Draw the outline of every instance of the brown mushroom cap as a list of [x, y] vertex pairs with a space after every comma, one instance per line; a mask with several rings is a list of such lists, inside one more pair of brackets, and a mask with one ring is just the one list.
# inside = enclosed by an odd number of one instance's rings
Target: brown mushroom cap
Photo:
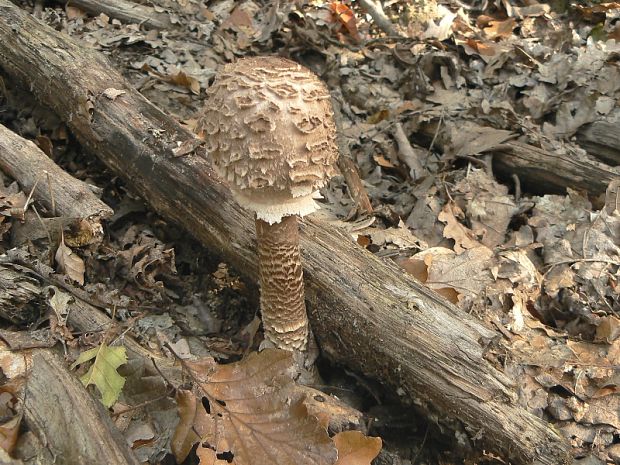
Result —
[[308, 69], [292, 61], [279, 57], [254, 57], [241, 59], [232, 64], [225, 65], [208, 91], [209, 98], [203, 116], [199, 122], [198, 131], [204, 137], [215, 169], [222, 178], [229, 182], [239, 204], [256, 212], [257, 217], [271, 224], [281, 221], [283, 216], [296, 215], [303, 216], [319, 208], [311, 197], [335, 172], [334, 165], [338, 153], [335, 141], [336, 134], [329, 92], [321, 80]]

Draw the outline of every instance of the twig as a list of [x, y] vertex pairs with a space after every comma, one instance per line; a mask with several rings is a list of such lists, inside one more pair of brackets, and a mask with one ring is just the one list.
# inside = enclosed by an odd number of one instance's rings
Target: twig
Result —
[[410, 175], [413, 180], [419, 179], [425, 171], [425, 170], [419, 157], [411, 145], [401, 123], [400, 122], [396, 122], [393, 127], [392, 134], [398, 145], [398, 157], [407, 165], [410, 170]]
[[521, 198], [522, 193], [521, 188], [521, 184], [518, 175], [514, 174], [512, 174], [512, 178], [514, 183], [515, 191], [514, 198], [515, 196], [515, 201], [518, 202]]
[[467, 160], [472, 163], [476, 164], [482, 167], [489, 176], [492, 177], [492, 170], [490, 166], [490, 163], [488, 159], [479, 158], [471, 155], [458, 155], [457, 158], [459, 158]]
[[148, 406], [149, 405], [159, 401], [168, 397], [173, 394], [175, 389], [173, 388], [167, 391], [166, 393], [159, 396], [153, 399], [147, 400], [140, 403], [123, 409], [109, 414], [114, 418], [125, 414]]
[[52, 245], [52, 239], [49, 230], [43, 221], [37, 209], [33, 206], [32, 208], [39, 221], [41, 225], [44, 229], [46, 233], [50, 248]]
[[334, 118], [337, 130], [337, 141], [339, 149], [338, 166], [344, 177], [352, 197], [360, 209], [369, 215], [373, 212], [373, 208], [367, 193], [361, 181], [357, 167], [352, 159], [348, 143], [345, 139], [343, 131], [343, 120], [340, 103], [336, 98], [332, 98], [332, 104], [334, 112]]
[[50, 174], [48, 171], [44, 171], [47, 177], [49, 193], [51, 199], [52, 215], [54, 218], [56, 215], [56, 204], [55, 199], [53, 193], [51, 179]]
[[42, 17], [44, 5], [44, 1], [42, 0], [35, 0], [33, 11], [33, 16], [37, 18], [37, 19], [41, 19]]
[[372, 0], [358, 0], [360, 5], [366, 10], [378, 27], [390, 36], [397, 37], [404, 37], [404, 35], [398, 31], [394, 25], [385, 14], [381, 5], [381, 4]]
[[585, 258], [583, 259], [572, 259], [564, 260], [545, 265], [546, 266], [551, 268], [559, 265], [568, 264], [573, 265], [577, 263], [594, 263], [598, 262], [616, 266], [620, 265], [620, 261], [615, 260], [591, 258]]
[[444, 116], [444, 110], [442, 107], [442, 109], [438, 123], [432, 139], [430, 144], [428, 148], [427, 156], [430, 156], [432, 150], [439, 134], [440, 129], [442, 125]]
[[31, 199], [38, 183], [40, 179], [40, 175], [35, 181], [35, 182], [25, 202], [23, 209], [23, 214], [25, 215], [26, 212]]

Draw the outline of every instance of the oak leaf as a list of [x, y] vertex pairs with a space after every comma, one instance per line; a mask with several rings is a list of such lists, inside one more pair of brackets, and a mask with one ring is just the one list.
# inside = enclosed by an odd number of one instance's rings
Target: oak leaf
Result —
[[117, 401], [126, 380], [117, 372], [117, 368], [127, 362], [126, 349], [119, 346], [111, 347], [105, 344], [99, 346], [81, 353], [77, 360], [71, 365], [72, 370], [77, 366], [93, 359], [95, 360], [87, 372], [79, 378], [85, 387], [93, 383], [102, 395], [101, 401], [106, 408], [110, 407]]

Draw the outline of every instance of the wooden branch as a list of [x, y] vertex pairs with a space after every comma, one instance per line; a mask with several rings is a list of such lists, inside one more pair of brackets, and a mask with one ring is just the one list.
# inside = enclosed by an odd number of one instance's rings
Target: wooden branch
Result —
[[356, 202], [358, 209], [367, 214], [372, 214], [373, 210], [372, 204], [362, 183], [357, 166], [351, 156], [349, 145], [343, 133], [343, 119], [340, 102], [337, 98], [332, 98], [332, 105], [334, 112], [334, 119], [337, 130], [337, 142], [340, 153], [337, 161], [338, 167], [344, 177], [352, 198]]
[[[0, 282], [1, 282], [3, 270], [9, 269], [13, 271], [11, 287], [18, 293], [22, 304], [41, 305], [44, 286], [57, 284], [58, 275], [55, 277], [52, 269], [41, 263], [31, 261], [27, 253], [15, 249], [0, 257]], [[306, 404], [317, 415], [329, 412], [329, 432], [335, 433], [350, 429], [355, 429], [367, 432], [362, 413], [330, 395], [326, 395], [312, 388], [300, 385], [296, 388], [303, 391], [307, 397]], [[67, 324], [73, 329], [91, 333], [105, 331], [108, 337], [118, 324], [100, 310], [81, 299], [79, 291], [73, 294], [74, 299], [69, 303]], [[153, 375], [160, 376], [162, 371], [169, 374], [172, 370], [177, 372], [175, 378], [180, 379], [179, 372], [183, 369], [172, 358], [168, 358], [144, 348], [129, 334], [125, 333], [121, 342], [127, 350], [129, 361], [140, 359], [145, 369], [141, 376]], [[11, 350], [22, 350], [22, 347], [13, 347], [4, 332], [3, 338]], [[0, 304], [0, 314], [14, 309], [10, 307], [6, 309]], [[159, 371], [151, 367], [151, 362], [155, 362]], [[315, 398], [318, 394], [322, 394], [320, 402]]]
[[604, 119], [584, 126], [577, 132], [577, 139], [580, 145], [591, 155], [613, 166], [620, 166], [620, 131], [617, 130], [620, 125], [620, 111], [616, 110]]
[[[513, 381], [485, 359], [486, 342], [496, 335], [391, 264], [384, 262], [356, 245], [345, 233], [323, 222], [310, 219], [300, 225], [308, 304], [312, 325], [324, 351], [333, 359], [380, 380], [399, 392], [404, 401], [414, 402], [439, 419], [468, 434], [475, 446], [489, 450], [516, 464], [556, 465], [569, 463], [568, 445], [553, 428], [518, 405]], [[40, 101], [52, 108], [64, 119], [84, 146], [94, 152], [163, 216], [182, 225], [205, 245], [220, 255], [248, 277], [256, 279], [257, 273], [253, 218], [233, 201], [227, 188], [213, 173], [201, 151], [175, 158], [178, 148], [194, 144], [194, 137], [129, 86], [101, 55], [40, 23], [7, 0], [0, 1], [0, 67], [12, 78], [32, 89]], [[117, 89], [126, 92], [111, 99], [105, 89]]]
[[567, 188], [584, 190], [593, 195], [598, 195], [604, 193], [610, 181], [620, 176], [620, 172], [607, 165], [589, 157], [581, 157], [568, 153], [552, 153], [531, 145], [514, 141], [507, 141], [493, 158], [494, 169], [499, 173], [509, 176], [515, 174], [519, 177], [523, 187], [532, 192], [542, 194], [556, 192], [565, 193]]
[[385, 14], [379, 0], [359, 0], [360, 5], [366, 10], [380, 29], [390, 36], [395, 37], [406, 37], [398, 31], [396, 27]]
[[31, 324], [39, 318], [44, 304], [44, 297], [40, 288], [40, 282], [37, 275], [18, 265], [10, 264], [0, 265], [0, 317], [5, 319], [17, 325]]
[[[567, 188], [584, 190], [593, 195], [598, 195], [604, 193], [610, 181], [620, 176], [620, 170], [609, 166], [589, 156], [579, 156], [566, 152], [550, 152], [532, 145], [516, 141], [506, 141], [498, 148], [490, 152], [493, 156], [493, 171], [507, 178], [517, 175], [524, 189], [537, 194], [554, 193], [565, 193]], [[428, 138], [435, 136], [438, 123], [434, 122], [421, 126], [421, 134]], [[443, 147], [450, 142], [440, 135], [435, 141], [436, 146]], [[472, 125], [471, 121], [467, 121], [468, 126]]]
[[409, 172], [412, 180], [416, 180], [422, 177], [426, 173], [419, 156], [412, 147], [401, 123], [396, 121], [393, 126], [392, 134], [398, 145], [398, 158], [406, 164], [409, 169]]
[[[5, 317], [5, 314], [12, 315], [23, 312], [24, 307], [29, 311], [36, 308], [40, 312], [45, 303], [44, 288], [48, 286], [55, 286], [71, 295], [75, 298], [68, 304], [69, 308], [67, 322], [70, 327], [81, 332], [98, 332], [110, 330], [114, 321], [88, 301], [92, 301], [84, 290], [64, 282], [64, 276], [56, 274], [52, 268], [40, 262], [33, 262], [29, 257], [28, 253], [20, 249], [13, 249], [0, 256], [0, 296], [6, 297], [0, 303], [0, 316]], [[129, 335], [125, 335], [123, 339], [128, 352], [129, 358], [138, 357], [157, 360], [157, 364], [165, 367], [171, 363], [169, 360], [144, 348]], [[4, 295], [4, 287], [9, 289], [8, 296]], [[103, 308], [103, 303], [98, 305]]]
[[167, 13], [158, 13], [151, 7], [131, 1], [121, 0], [69, 0], [66, 5], [78, 8], [92, 15], [96, 16], [103, 13], [109, 17], [117, 19], [123, 22], [132, 23], [137, 23], [146, 27], [160, 29], [167, 29], [173, 26]]
[[25, 422], [56, 459], [57, 463], [75, 464], [86, 463], [94, 465], [136, 465], [140, 463], [128, 446], [125, 439], [112, 423], [103, 406], [89, 394], [78, 379], [68, 371], [62, 360], [51, 350], [37, 350], [32, 357], [33, 365], [28, 377], [24, 399]]
[[113, 211], [90, 190], [86, 183], [74, 178], [59, 167], [32, 142], [22, 138], [0, 124], [0, 169], [17, 181], [27, 196], [34, 187], [34, 198], [42, 204], [50, 214], [73, 219], [84, 219], [80, 226], [84, 234], [84, 238], [94, 242], [102, 238], [103, 228], [100, 221], [112, 217]]

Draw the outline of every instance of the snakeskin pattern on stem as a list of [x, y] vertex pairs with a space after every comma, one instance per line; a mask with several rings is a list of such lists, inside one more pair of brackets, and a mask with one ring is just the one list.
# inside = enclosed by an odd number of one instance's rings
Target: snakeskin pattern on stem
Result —
[[265, 338], [279, 348], [290, 350], [305, 350], [308, 332], [308, 321], [305, 308], [303, 274], [300, 255], [297, 216], [285, 216], [281, 222], [272, 225], [259, 219], [256, 220], [260, 281], [261, 285], [260, 302]]

